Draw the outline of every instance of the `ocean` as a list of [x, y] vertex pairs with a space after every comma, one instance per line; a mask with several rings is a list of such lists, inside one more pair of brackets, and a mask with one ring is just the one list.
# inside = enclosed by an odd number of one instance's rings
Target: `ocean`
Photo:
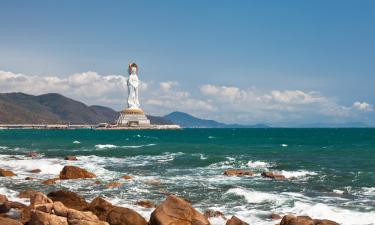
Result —
[[[46, 193], [56, 189], [66, 188], [79, 194], [90, 200], [99, 195], [103, 196], [113, 203], [134, 209], [148, 219], [153, 209], [143, 208], [134, 204], [138, 200], [151, 200], [158, 203], [164, 200], [167, 193], [172, 193], [191, 200], [193, 206], [202, 212], [209, 209], [222, 211], [228, 218], [233, 214], [252, 225], [261, 224], [277, 224], [269, 218], [271, 213], [305, 215], [318, 219], [329, 219], [345, 225], [364, 225], [375, 224], [375, 129], [271, 129], [194, 129], [170, 130], [0, 130], [0, 167], [12, 170], [17, 177], [0, 177], [0, 194], [5, 194], [13, 200], [26, 201], [17, 197], [19, 191], [32, 188]], [[64, 165], [76, 165], [95, 173], [99, 179], [89, 180], [67, 180], [59, 182], [55, 185], [42, 185], [41, 180], [57, 177]], [[248, 169], [257, 173], [251, 177], [230, 177], [223, 175], [224, 170], [233, 168]], [[278, 171], [289, 179], [280, 181], [261, 177], [260, 173], [266, 171]], [[106, 188], [105, 185], [112, 181], [119, 181], [125, 184], [117, 188]], [[42, 154], [40, 158], [28, 158], [24, 155], [32, 150]], [[76, 155], [79, 161], [67, 161], [62, 158], [68, 155]], [[225, 224], [225, 220], [221, 218], [212, 218], [212, 224]], [[36, 174], [30, 173], [30, 169], [41, 169], [42, 173]], [[130, 180], [120, 179], [121, 175], [129, 175], [134, 178]], [[24, 180], [29, 175], [38, 179], [31, 181]], [[94, 180], [100, 180], [103, 184], [94, 184]]]

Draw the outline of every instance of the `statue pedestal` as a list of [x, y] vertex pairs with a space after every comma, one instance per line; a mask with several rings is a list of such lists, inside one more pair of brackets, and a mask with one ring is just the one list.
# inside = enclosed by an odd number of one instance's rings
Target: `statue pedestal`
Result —
[[150, 126], [150, 121], [145, 115], [142, 109], [137, 108], [131, 109], [133, 108], [127, 108], [129, 109], [125, 109], [120, 112], [120, 116], [118, 120], [117, 121], [117, 126], [124, 127], [135, 127], [146, 126]]

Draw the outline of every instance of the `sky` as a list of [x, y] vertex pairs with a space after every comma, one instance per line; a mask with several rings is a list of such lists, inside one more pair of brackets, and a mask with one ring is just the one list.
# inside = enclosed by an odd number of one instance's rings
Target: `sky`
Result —
[[0, 5], [0, 92], [23, 92], [36, 95], [53, 92], [62, 94], [90, 105], [103, 105], [119, 110], [125, 107], [127, 95], [126, 85], [127, 65], [135, 61], [139, 66], [139, 77], [142, 83], [140, 97], [142, 108], [150, 115], [164, 115], [173, 111], [183, 111], [202, 118], [216, 119], [223, 122], [247, 124], [262, 123], [281, 126], [295, 126], [320, 123], [339, 124], [357, 122], [375, 126], [375, 24], [375, 1], [367, 0], [353, 1], [296, 1], [247, 1], [243, 0], [235, 1], [131, 1], [67, 0], [63, 1], [35, 0], [22, 1], [16, 0], [1, 0]]

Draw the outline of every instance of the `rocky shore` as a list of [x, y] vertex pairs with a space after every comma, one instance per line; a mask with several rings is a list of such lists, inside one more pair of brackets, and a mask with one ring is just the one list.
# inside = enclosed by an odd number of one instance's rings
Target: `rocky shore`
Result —
[[[145, 218], [135, 210], [115, 205], [106, 200], [103, 196], [98, 196], [89, 202], [79, 194], [66, 189], [64, 190], [54, 190], [48, 193], [43, 193], [36, 190], [27, 189], [18, 194], [19, 198], [29, 199], [29, 205], [9, 199], [7, 195], [0, 195], [0, 225], [114, 225], [211, 225], [210, 219], [214, 217], [220, 217], [226, 220], [226, 225], [244, 225], [249, 224], [234, 215], [225, 215], [219, 211], [209, 210], [205, 212], [200, 212], [192, 206], [192, 204], [188, 199], [166, 192], [165, 200], [157, 204], [149, 200], [140, 199], [134, 204], [146, 208], [155, 208], [149, 218]], [[274, 220], [275, 224], [284, 225], [337, 225], [338, 223], [328, 220], [313, 219], [307, 216], [281, 215], [270, 212], [269, 218]], [[91, 179], [96, 179], [96, 175], [82, 168], [75, 166], [67, 165], [62, 169], [57, 177], [42, 181], [43, 185], [51, 185], [62, 180]], [[254, 172], [249, 170], [232, 169], [223, 171], [223, 175], [232, 176], [255, 176]], [[267, 172], [260, 175], [266, 179], [274, 179], [284, 183], [288, 181], [283, 175], [271, 172]], [[9, 169], [4, 169], [0, 168], [0, 177], [5, 177], [18, 176]], [[111, 182], [106, 185], [107, 189], [122, 186], [122, 182]], [[64, 160], [78, 160], [73, 156], [67, 156]], [[128, 175], [123, 175], [122, 179], [129, 180], [133, 178]], [[35, 169], [31, 173], [39, 173], [41, 170]], [[28, 177], [29, 181], [34, 178]]]

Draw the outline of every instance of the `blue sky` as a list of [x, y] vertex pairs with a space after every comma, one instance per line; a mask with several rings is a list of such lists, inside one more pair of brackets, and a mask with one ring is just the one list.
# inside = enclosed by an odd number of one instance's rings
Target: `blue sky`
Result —
[[[143, 106], [149, 113], [161, 115], [178, 109], [199, 116], [229, 122], [253, 123], [260, 122], [283, 125], [318, 123], [362, 122], [375, 125], [375, 118], [372, 106], [375, 102], [375, 1], [186, 1], [30, 1], [4, 0], [0, 2], [0, 66], [1, 92], [24, 91], [33, 94], [55, 91], [90, 104], [103, 104], [120, 110], [125, 105], [126, 90], [120, 86], [111, 86], [117, 76], [126, 76], [126, 65], [135, 60], [140, 66], [140, 77], [145, 85], [141, 93]], [[99, 94], [88, 85], [85, 90], [85, 84], [95, 82], [106, 85], [103, 79], [109, 83]], [[38, 87], [30, 87], [30, 83], [37, 83]], [[111, 89], [120, 87], [117, 91]]]

